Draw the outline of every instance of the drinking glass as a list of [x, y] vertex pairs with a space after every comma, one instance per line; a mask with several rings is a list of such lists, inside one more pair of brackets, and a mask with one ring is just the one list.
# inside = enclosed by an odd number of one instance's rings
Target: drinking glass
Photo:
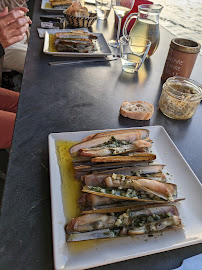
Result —
[[111, 0], [97, 0], [95, 1], [96, 3], [96, 8], [98, 19], [103, 20], [107, 19], [109, 15], [111, 8]]
[[131, 38], [131, 37], [127, 35], [120, 38], [121, 54], [121, 58], [123, 70], [130, 73], [134, 73], [138, 71], [145, 59], [147, 55], [151, 45], [151, 40], [140, 37]]
[[134, 1], [136, 0], [111, 0], [112, 6], [116, 15], [117, 15], [118, 19], [118, 25], [117, 36], [116, 40], [112, 40], [108, 42], [109, 45], [116, 48], [120, 46], [120, 34], [122, 18], [128, 14], [131, 10], [134, 4]]

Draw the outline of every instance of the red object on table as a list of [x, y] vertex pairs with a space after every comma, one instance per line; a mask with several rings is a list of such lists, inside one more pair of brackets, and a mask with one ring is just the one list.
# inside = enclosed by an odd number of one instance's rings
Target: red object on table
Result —
[[[138, 13], [138, 6], [142, 4], [153, 4], [153, 2], [145, 0], [135, 0], [134, 6], [133, 7], [129, 13], [122, 19], [121, 28], [122, 29], [126, 19], [131, 13]], [[135, 18], [131, 20], [129, 24], [127, 29], [128, 31], [129, 32], [134, 24], [136, 19]], [[116, 23], [118, 23], [117, 16], [116, 17]]]

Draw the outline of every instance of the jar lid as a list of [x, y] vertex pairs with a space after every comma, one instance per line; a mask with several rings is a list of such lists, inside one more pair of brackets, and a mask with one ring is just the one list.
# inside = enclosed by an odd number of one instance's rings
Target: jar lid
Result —
[[196, 54], [194, 53], [199, 53], [201, 46], [198, 42], [192, 40], [180, 38], [175, 38], [171, 40], [171, 42], [170, 47], [178, 51], [186, 53], [191, 53]]

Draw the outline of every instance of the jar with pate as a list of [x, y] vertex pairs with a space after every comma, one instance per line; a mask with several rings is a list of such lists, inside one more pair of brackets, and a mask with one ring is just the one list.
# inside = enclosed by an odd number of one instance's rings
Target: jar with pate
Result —
[[202, 86], [198, 83], [190, 79], [182, 77], [175, 76], [167, 79], [167, 80], [163, 85], [163, 87], [159, 102], [159, 107], [162, 113], [168, 117], [174, 119], [183, 120], [191, 118], [194, 114], [202, 98]]

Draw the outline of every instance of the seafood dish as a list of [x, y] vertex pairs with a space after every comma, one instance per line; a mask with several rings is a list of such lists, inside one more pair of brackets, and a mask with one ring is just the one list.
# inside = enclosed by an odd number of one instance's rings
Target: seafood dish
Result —
[[97, 50], [96, 46], [96, 42], [97, 36], [93, 34], [86, 31], [78, 30], [73, 30], [69, 32], [61, 32], [55, 33], [55, 38], [54, 45], [59, 52], [69, 52], [88, 53], [93, 52]]
[[80, 241], [101, 238], [106, 238], [144, 234], [161, 231], [162, 230], [183, 228], [177, 208], [174, 204], [185, 199], [178, 196], [178, 190], [176, 184], [168, 182], [163, 170], [166, 165], [155, 163], [156, 155], [152, 153], [151, 149], [153, 141], [149, 136], [149, 131], [146, 129], [130, 129], [128, 130], [109, 131], [95, 134], [88, 136], [78, 143], [69, 148], [69, 152], [72, 158], [76, 179], [82, 182], [82, 194], [78, 201], [78, 205], [81, 210], [81, 216], [72, 219], [66, 227], [67, 241]]
[[49, 0], [50, 4], [51, 4], [52, 8], [62, 8], [64, 9], [70, 7], [73, 1], [71, 0]]

